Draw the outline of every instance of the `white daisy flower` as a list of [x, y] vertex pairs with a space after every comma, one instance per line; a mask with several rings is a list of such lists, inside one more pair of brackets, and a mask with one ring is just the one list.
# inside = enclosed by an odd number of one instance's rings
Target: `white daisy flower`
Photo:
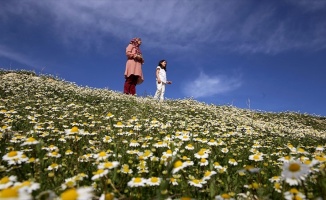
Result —
[[193, 150], [194, 148], [195, 147], [191, 144], [187, 144], [189, 145], [185, 146], [185, 149], [189, 150]]
[[189, 185], [201, 188], [203, 187], [203, 183], [204, 184], [207, 182], [201, 179], [193, 179], [188, 181]]
[[55, 170], [56, 172], [59, 168], [60, 167], [62, 166], [56, 163], [53, 163], [49, 166], [48, 166], [47, 170], [50, 171]]
[[93, 172], [94, 176], [90, 179], [95, 180], [96, 180], [106, 175], [107, 173], [108, 175], [109, 170], [105, 169], [100, 169], [95, 172]]
[[139, 142], [136, 140], [131, 140], [129, 146], [132, 147], [136, 147], [140, 146]]
[[103, 138], [103, 142], [106, 143], [111, 143], [112, 142], [112, 138], [110, 136], [106, 136]]
[[211, 146], [217, 146], [218, 144], [214, 139], [210, 139], [208, 143], [207, 144]]
[[84, 131], [83, 129], [80, 129], [76, 126], [74, 126], [70, 129], [65, 129], [65, 134], [68, 135], [82, 134]]
[[210, 179], [211, 177], [212, 176], [216, 174], [218, 174], [214, 171], [207, 171], [209, 170], [205, 171], [205, 173], [203, 179], [205, 181]]
[[324, 147], [322, 145], [318, 145], [316, 148], [316, 151], [324, 151]]
[[229, 151], [229, 149], [227, 148], [222, 148], [221, 151], [223, 153], [228, 153]]
[[146, 184], [147, 180], [143, 178], [139, 177], [135, 177], [137, 178], [131, 178], [133, 179], [126, 184], [130, 187], [144, 187]]
[[146, 184], [150, 186], [159, 186], [161, 182], [161, 178], [157, 177], [152, 177], [148, 179], [147, 180]]
[[47, 156], [56, 158], [60, 158], [61, 157], [61, 153], [60, 155], [57, 151], [52, 151], [54, 152], [49, 152], [48, 151]]
[[119, 167], [119, 162], [117, 161], [109, 162], [108, 160], [107, 162], [101, 163], [98, 165], [98, 169], [112, 169], [117, 167], [118, 165]]
[[28, 161], [29, 160], [23, 152], [19, 151], [12, 151], [6, 154], [2, 157], [3, 160], [8, 162], [9, 165], [14, 165], [23, 163]]
[[257, 153], [249, 156], [249, 160], [252, 160], [257, 162], [258, 161], [263, 161], [263, 154], [261, 153]]
[[296, 185], [300, 184], [301, 180], [304, 180], [309, 173], [309, 166], [300, 162], [299, 160], [294, 160], [292, 161], [287, 163], [286, 161], [283, 166], [282, 177], [284, 177], [285, 181], [291, 185]]
[[133, 172], [133, 170], [129, 168], [129, 165], [126, 164], [122, 165], [122, 166], [120, 170], [122, 173], [127, 174], [132, 174]]
[[293, 189], [289, 189], [291, 190], [284, 193], [284, 198], [287, 200], [299, 199], [303, 200], [307, 198], [306, 197], [303, 193], [299, 192], [296, 188], [291, 188]]
[[209, 163], [207, 159], [203, 158], [201, 158], [199, 164], [201, 166], [207, 166]]
[[195, 157], [199, 159], [202, 158], [208, 158], [209, 156], [209, 155], [206, 150], [207, 149], [201, 149], [200, 151], [194, 154]]
[[118, 198], [114, 197], [114, 193], [107, 193], [105, 194], [101, 194], [100, 198], [98, 199], [101, 200], [118, 200]]
[[78, 189], [72, 188], [67, 190], [63, 192], [60, 196], [60, 200], [88, 200], [93, 198], [93, 191], [92, 187], [82, 187], [80, 188], [76, 188]]
[[117, 122], [117, 124], [112, 125], [117, 128], [124, 128], [126, 126], [122, 124], [124, 123], [120, 122]]
[[158, 141], [160, 142], [155, 143], [153, 146], [157, 148], [167, 147], [169, 145], [167, 143], [163, 141]]
[[6, 176], [1, 179], [0, 180], [0, 190], [2, 190], [8, 188], [14, 184], [17, 180], [17, 177], [12, 175], [13, 176]]
[[213, 199], [218, 200], [236, 200], [229, 195], [230, 194], [225, 193], [220, 195], [215, 196], [215, 198]]
[[95, 154], [92, 156], [98, 161], [103, 161], [107, 159], [110, 155], [111, 154], [107, 154], [107, 153], [103, 151], [99, 152], [101, 153]]
[[228, 163], [235, 166], [239, 164], [238, 163], [235, 159], [231, 158], [233, 159], [229, 159]]
[[30, 145], [38, 144], [40, 142], [38, 141], [34, 138], [33, 137], [29, 137], [29, 139], [28, 137], [22, 145], [21, 143], [21, 146]]

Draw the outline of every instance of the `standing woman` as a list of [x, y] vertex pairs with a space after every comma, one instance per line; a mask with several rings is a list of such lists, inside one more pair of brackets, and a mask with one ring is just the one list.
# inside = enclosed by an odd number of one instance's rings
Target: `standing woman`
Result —
[[167, 61], [165, 60], [161, 60], [158, 65], [156, 69], [156, 84], [157, 88], [156, 92], [154, 96], [154, 99], [160, 100], [161, 102], [164, 100], [165, 88], [166, 84], [170, 84], [172, 83], [171, 81], [167, 81], [166, 71], [167, 65]]
[[140, 38], [133, 38], [130, 42], [126, 49], [126, 53], [127, 59], [125, 72], [124, 74], [125, 78], [124, 91], [125, 94], [135, 95], [136, 93], [136, 86], [137, 84], [141, 84], [144, 80], [142, 70], [142, 65], [144, 62], [140, 48], [139, 48], [142, 42]]

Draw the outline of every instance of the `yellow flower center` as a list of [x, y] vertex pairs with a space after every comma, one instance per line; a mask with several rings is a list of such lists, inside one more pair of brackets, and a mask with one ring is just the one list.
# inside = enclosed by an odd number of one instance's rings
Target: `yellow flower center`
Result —
[[117, 122], [117, 125], [122, 125], [122, 122]]
[[206, 171], [204, 175], [206, 177], [211, 175], [211, 172], [210, 171]]
[[114, 199], [114, 195], [113, 195], [109, 193], [107, 194], [105, 194], [105, 200], [113, 200]]
[[100, 158], [101, 157], [105, 157], [107, 155], [106, 152], [103, 151], [98, 154]]
[[122, 169], [123, 172], [128, 173], [129, 171], [129, 166], [123, 166], [123, 171]]
[[298, 194], [300, 192], [295, 188], [291, 188], [290, 191], [290, 193], [294, 194]]
[[28, 142], [32, 142], [36, 141], [33, 137], [29, 137], [26, 141]]
[[3, 177], [0, 181], [0, 184], [4, 184], [9, 182], [10, 181], [8, 176]]
[[253, 166], [249, 165], [248, 165], [244, 168], [249, 171], [250, 170], [254, 168]]
[[259, 188], [259, 184], [257, 183], [253, 183], [252, 186], [254, 189], [258, 189]]
[[72, 181], [68, 181], [66, 184], [66, 186], [70, 188], [74, 187], [75, 183]]
[[254, 161], [255, 160], [259, 160], [260, 158], [260, 156], [256, 154], [256, 155], [253, 156]]
[[147, 150], [144, 152], [144, 156], [149, 156], [151, 153], [151, 151]]
[[71, 130], [72, 133], [78, 133], [79, 130], [78, 127], [74, 126]]
[[281, 189], [281, 187], [280, 183], [274, 183], [274, 187], [277, 189]]
[[174, 163], [174, 168], [178, 168], [182, 166], [183, 165], [182, 161], [179, 160]]
[[142, 180], [143, 179], [138, 177], [134, 179], [135, 184], [136, 183], [140, 183]]
[[25, 181], [20, 185], [25, 186], [30, 186], [31, 184], [31, 182], [29, 181]]
[[77, 200], [78, 194], [76, 190], [74, 189], [70, 189], [66, 191], [61, 194], [61, 199], [64, 200]]
[[59, 165], [55, 163], [51, 164], [52, 169], [53, 168], [55, 168]]
[[196, 184], [200, 184], [201, 182], [202, 181], [198, 179], [195, 179], [191, 181], [194, 182]]
[[113, 114], [109, 112], [107, 115], [109, 117], [113, 116], [111, 115]]
[[172, 151], [170, 149], [165, 152], [168, 154], [172, 154]]
[[181, 200], [191, 200], [191, 198], [189, 197], [181, 197]]
[[1, 129], [7, 129], [7, 126], [5, 125], [1, 127], [3, 128]]
[[203, 155], [205, 154], [205, 151], [203, 150], [201, 150], [197, 153], [202, 156]]
[[98, 175], [103, 173], [105, 171], [103, 169], [99, 169], [96, 173], [95, 171], [95, 175]]
[[224, 199], [230, 199], [231, 198], [229, 194], [225, 193], [220, 196]]
[[106, 162], [105, 165], [106, 168], [110, 168], [113, 167], [113, 163], [111, 162]]
[[17, 151], [12, 151], [8, 153], [8, 157], [12, 157], [17, 156]]
[[150, 180], [151, 182], [156, 183], [160, 180], [156, 177], [152, 177]]
[[14, 197], [19, 197], [17, 189], [12, 188], [9, 188], [5, 189], [1, 191], [0, 192], [0, 199], [4, 199], [9, 198], [7, 199], [11, 198], [10, 199]]
[[200, 162], [203, 163], [207, 162], [206, 161], [206, 159], [205, 158], [201, 158]]
[[288, 169], [290, 170], [288, 171], [295, 172], [296, 172], [300, 170], [301, 166], [297, 163], [292, 163], [290, 164]]

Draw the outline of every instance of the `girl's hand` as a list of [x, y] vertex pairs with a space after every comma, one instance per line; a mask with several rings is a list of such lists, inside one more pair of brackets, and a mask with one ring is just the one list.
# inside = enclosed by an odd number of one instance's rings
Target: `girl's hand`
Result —
[[168, 81], [165, 83], [169, 84], [172, 84], [172, 81]]

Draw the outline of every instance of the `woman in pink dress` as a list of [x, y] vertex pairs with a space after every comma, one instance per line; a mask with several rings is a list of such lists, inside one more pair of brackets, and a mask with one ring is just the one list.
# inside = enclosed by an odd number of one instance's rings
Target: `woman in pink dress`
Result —
[[136, 86], [137, 84], [141, 84], [144, 80], [142, 70], [142, 65], [144, 62], [140, 48], [139, 48], [142, 42], [140, 38], [133, 38], [130, 42], [126, 49], [126, 53], [127, 59], [125, 73], [124, 72], [125, 77], [124, 92], [126, 94], [135, 95], [136, 93]]

